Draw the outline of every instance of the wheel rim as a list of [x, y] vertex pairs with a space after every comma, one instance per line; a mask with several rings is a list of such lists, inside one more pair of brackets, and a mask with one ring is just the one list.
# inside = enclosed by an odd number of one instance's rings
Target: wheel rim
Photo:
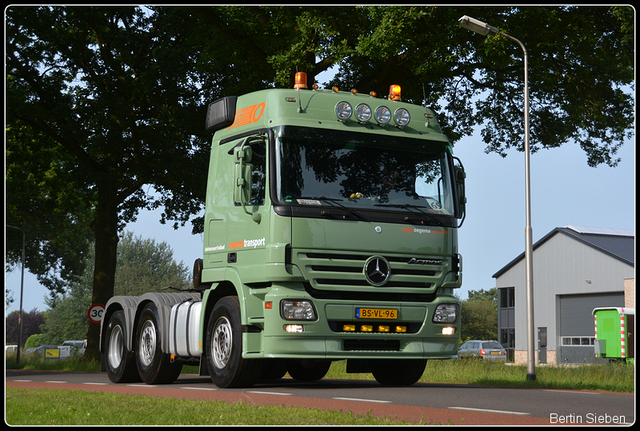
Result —
[[155, 326], [153, 322], [148, 319], [144, 324], [141, 331], [139, 347], [139, 356], [141, 361], [143, 365], [148, 366], [152, 364], [155, 353], [156, 347], [156, 333]]
[[108, 357], [109, 365], [114, 369], [118, 368], [122, 361], [123, 341], [124, 343], [123, 332], [121, 326], [117, 326], [113, 327], [109, 340], [108, 351]]
[[216, 323], [211, 350], [213, 360], [216, 367], [220, 369], [224, 368], [228, 363], [230, 358], [233, 345], [232, 338], [232, 329], [231, 324], [226, 317], [220, 317]]

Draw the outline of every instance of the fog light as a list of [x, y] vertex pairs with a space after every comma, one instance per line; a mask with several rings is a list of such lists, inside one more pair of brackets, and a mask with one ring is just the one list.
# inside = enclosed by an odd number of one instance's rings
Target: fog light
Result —
[[373, 330], [373, 326], [371, 325], [362, 325], [361, 327], [361, 331], [364, 332], [372, 332]]
[[442, 330], [442, 335], [452, 335], [455, 333], [456, 329], [455, 327], [443, 327]]
[[378, 332], [389, 332], [390, 330], [389, 326], [384, 325], [380, 325], [378, 328]]
[[394, 118], [395, 121], [398, 126], [406, 126], [410, 121], [410, 115], [408, 111], [407, 110], [403, 108], [399, 108], [399, 109], [395, 111]]
[[355, 332], [356, 328], [356, 325], [350, 324], [347, 324], [343, 325], [343, 331], [348, 332]]
[[335, 111], [337, 116], [340, 121], [344, 121], [349, 119], [351, 117], [352, 113], [352, 109], [351, 105], [347, 102], [342, 101], [344, 102], [339, 102], [336, 106]]
[[286, 332], [293, 333], [300, 333], [304, 332], [304, 329], [303, 325], [290, 324], [288, 325], [284, 325], [284, 329]]
[[359, 104], [356, 108], [356, 115], [357, 119], [361, 122], [367, 122], [371, 118], [372, 114], [371, 108], [366, 104]]
[[396, 326], [395, 328], [395, 332], [398, 333], [406, 333], [407, 331], [407, 330], [406, 326]]
[[391, 111], [385, 106], [381, 106], [376, 109], [375, 114], [376, 121], [380, 124], [386, 124], [390, 121], [391, 117]]

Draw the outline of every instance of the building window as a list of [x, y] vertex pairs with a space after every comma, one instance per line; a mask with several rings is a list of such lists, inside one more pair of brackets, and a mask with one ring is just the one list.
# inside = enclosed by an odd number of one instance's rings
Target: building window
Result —
[[499, 309], [498, 313], [499, 321], [499, 329], [498, 334], [499, 338], [499, 342], [507, 351], [507, 361], [514, 361], [515, 347], [515, 287], [498, 288], [499, 302]]
[[509, 287], [507, 288], [499, 288], [500, 302], [500, 308], [511, 308], [515, 307], [515, 287]]
[[563, 336], [561, 340], [562, 346], [593, 346], [595, 343], [595, 336]]

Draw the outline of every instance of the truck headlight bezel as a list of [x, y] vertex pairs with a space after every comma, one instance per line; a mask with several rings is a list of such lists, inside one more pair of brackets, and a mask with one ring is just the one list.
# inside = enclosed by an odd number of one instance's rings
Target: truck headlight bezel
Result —
[[439, 304], [434, 311], [432, 321], [434, 323], [448, 324], [457, 323], [459, 314], [459, 308], [457, 304], [447, 303], [443, 304]]
[[280, 310], [281, 318], [286, 321], [315, 321], [319, 319], [314, 305], [312, 301], [305, 299], [283, 299], [280, 303]]

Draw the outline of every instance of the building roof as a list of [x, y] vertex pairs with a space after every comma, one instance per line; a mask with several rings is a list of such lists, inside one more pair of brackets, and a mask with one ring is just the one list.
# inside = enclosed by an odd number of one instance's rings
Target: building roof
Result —
[[[622, 229], [600, 228], [568, 225], [556, 228], [542, 238], [533, 245], [534, 250], [558, 234], [564, 234], [588, 246], [598, 250], [614, 258], [632, 266], [634, 265], [634, 252], [635, 234], [633, 230]], [[517, 257], [493, 275], [493, 278], [498, 278], [514, 266], [520, 261], [524, 259], [525, 253], [523, 252]]]

